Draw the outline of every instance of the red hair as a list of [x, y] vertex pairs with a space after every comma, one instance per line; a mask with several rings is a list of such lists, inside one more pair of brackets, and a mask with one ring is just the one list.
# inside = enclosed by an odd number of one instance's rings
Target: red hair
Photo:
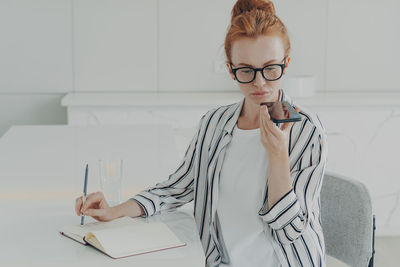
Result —
[[224, 46], [227, 60], [231, 63], [231, 50], [233, 42], [244, 37], [254, 38], [264, 35], [275, 35], [280, 37], [283, 42], [285, 57], [289, 55], [290, 49], [290, 41], [286, 27], [280, 19], [276, 15], [275, 8], [272, 2], [268, 0], [238, 0], [234, 6], [231, 13], [231, 23], [226, 34]]

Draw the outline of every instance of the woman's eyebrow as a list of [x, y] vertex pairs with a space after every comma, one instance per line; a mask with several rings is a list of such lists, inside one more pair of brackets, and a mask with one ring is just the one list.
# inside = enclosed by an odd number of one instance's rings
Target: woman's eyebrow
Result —
[[[270, 60], [263, 64], [263, 66], [267, 65], [273, 62], [274, 61], [279, 61], [275, 59], [271, 59], [273, 60]], [[253, 67], [255, 67], [250, 64], [242, 63], [237, 64], [239, 65], [243, 65]]]

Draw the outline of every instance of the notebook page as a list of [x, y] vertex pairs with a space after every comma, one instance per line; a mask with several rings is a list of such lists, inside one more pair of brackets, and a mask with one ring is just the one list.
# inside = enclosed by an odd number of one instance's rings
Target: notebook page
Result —
[[85, 242], [83, 239], [84, 235], [85, 237], [86, 232], [85, 230], [77, 226], [65, 226], [59, 230], [60, 233], [65, 235], [83, 244], [85, 244]]
[[117, 228], [109, 229], [105, 229], [98, 231], [94, 231], [92, 232], [108, 254], [112, 257], [116, 258], [138, 254], [155, 250], [163, 249], [176, 246], [181, 246], [185, 245], [169, 228], [165, 223], [159, 222], [149, 222], [147, 223], [132, 225], [127, 225]]
[[99, 231], [107, 229], [111, 229], [124, 226], [128, 224], [131, 225], [137, 225], [145, 223], [137, 219], [129, 217], [123, 217], [107, 222], [95, 222], [89, 223], [82, 225], [77, 225], [65, 226], [61, 228], [60, 232], [72, 238], [81, 243], [85, 244], [83, 238], [88, 232]]

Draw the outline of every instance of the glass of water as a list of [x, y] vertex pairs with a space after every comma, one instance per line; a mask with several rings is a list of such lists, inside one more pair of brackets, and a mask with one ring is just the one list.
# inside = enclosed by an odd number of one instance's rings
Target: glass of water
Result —
[[111, 206], [117, 205], [121, 203], [122, 182], [123, 172], [122, 173], [123, 167], [123, 159], [99, 159], [100, 177], [100, 184], [101, 190], [105, 196], [107, 203]]

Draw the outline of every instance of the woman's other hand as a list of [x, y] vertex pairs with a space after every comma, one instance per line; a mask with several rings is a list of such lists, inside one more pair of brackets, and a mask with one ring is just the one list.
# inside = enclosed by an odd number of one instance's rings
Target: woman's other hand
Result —
[[75, 211], [78, 216], [80, 216], [82, 212], [85, 215], [90, 216], [99, 221], [109, 221], [117, 218], [126, 216], [135, 217], [142, 216], [146, 214], [143, 208], [134, 200], [130, 199], [125, 202], [120, 204], [113, 207], [109, 206], [102, 192], [90, 193], [92, 194], [87, 195], [85, 203], [82, 206], [82, 196], [77, 198], [75, 202]]
[[116, 215], [113, 208], [109, 206], [102, 192], [94, 192], [96, 193], [91, 193], [86, 196], [86, 201], [82, 204], [82, 196], [77, 198], [76, 197], [75, 212], [79, 217], [82, 213], [86, 216], [90, 216], [99, 221], [109, 221], [115, 219]]

